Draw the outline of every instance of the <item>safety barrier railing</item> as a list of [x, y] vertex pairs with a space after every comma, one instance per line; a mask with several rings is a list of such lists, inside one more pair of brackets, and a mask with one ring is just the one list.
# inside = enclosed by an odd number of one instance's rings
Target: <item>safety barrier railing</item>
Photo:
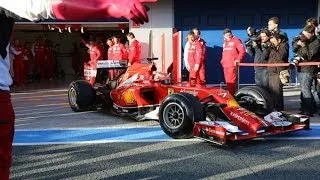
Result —
[[[240, 81], [240, 67], [288, 67], [288, 69], [290, 65], [292, 65], [296, 67], [299, 66], [316, 66], [320, 67], [320, 62], [301, 62], [296, 64], [287, 62], [289, 63], [238, 63], [236, 64], [237, 76], [237, 89], [239, 89]], [[297, 79], [297, 72], [296, 74], [296, 81]]]

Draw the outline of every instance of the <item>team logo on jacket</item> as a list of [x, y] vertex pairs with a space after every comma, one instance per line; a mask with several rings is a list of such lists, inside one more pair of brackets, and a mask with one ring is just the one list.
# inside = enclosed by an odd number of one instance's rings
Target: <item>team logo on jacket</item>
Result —
[[234, 42], [230, 42], [229, 41], [228, 46], [234, 46]]

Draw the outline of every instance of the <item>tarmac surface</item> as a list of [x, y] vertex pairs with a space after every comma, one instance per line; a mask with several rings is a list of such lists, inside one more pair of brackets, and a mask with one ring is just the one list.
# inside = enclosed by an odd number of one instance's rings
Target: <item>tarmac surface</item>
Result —
[[[149, 121], [137, 122], [131, 119], [114, 116], [94, 111], [79, 113], [73, 112], [68, 105], [67, 94], [67, 84], [62, 83], [58, 85], [39, 86], [21, 89], [14, 89], [12, 96], [16, 117], [16, 129], [14, 143], [13, 161], [11, 179], [130, 179], [256, 179], [260, 178], [267, 179], [319, 179], [320, 151], [320, 118], [318, 114], [311, 118], [311, 126], [312, 130], [293, 133], [282, 136], [262, 138], [247, 142], [233, 144], [229, 146], [219, 146], [196, 139], [174, 140], [163, 133], [157, 121]], [[299, 112], [299, 90], [295, 87], [285, 88], [285, 111]]]

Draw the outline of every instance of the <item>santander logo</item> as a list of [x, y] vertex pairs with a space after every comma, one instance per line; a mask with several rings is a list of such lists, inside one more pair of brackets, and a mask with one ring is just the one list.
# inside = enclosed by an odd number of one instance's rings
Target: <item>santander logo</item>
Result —
[[219, 136], [224, 136], [225, 134], [226, 133], [220, 130], [218, 130], [212, 129], [207, 127], [206, 129], [205, 127], [205, 131], [209, 133], [218, 135]]

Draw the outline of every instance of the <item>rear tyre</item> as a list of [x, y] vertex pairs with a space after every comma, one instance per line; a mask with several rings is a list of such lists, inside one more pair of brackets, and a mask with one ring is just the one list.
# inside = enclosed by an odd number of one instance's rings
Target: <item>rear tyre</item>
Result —
[[190, 138], [193, 137], [193, 130], [194, 122], [205, 120], [206, 117], [204, 107], [199, 101], [196, 97], [191, 94], [187, 93], [175, 93], [166, 97], [161, 104], [159, 108], [159, 117], [160, 125], [163, 131], [169, 136], [176, 139]]
[[90, 83], [85, 80], [79, 80], [72, 82], [69, 87], [68, 96], [69, 104], [72, 110], [76, 112], [80, 112], [85, 111], [92, 110], [94, 109], [93, 106], [95, 98], [95, 92], [93, 88]]
[[270, 94], [265, 90], [259, 87], [255, 86], [248, 86], [238, 90], [235, 94], [235, 98], [242, 107], [247, 109], [252, 112], [260, 116], [264, 116], [272, 112], [274, 108], [272, 98]]

